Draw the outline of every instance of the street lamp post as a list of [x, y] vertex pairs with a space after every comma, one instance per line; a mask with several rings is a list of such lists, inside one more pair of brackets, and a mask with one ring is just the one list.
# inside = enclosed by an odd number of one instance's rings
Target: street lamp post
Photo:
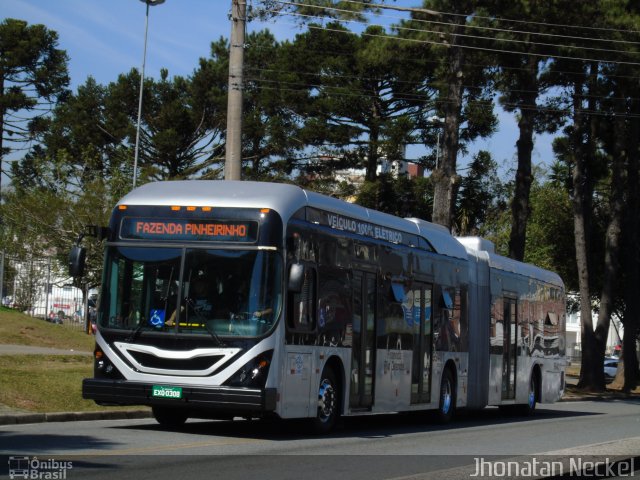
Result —
[[[438, 128], [437, 134], [436, 157], [436, 169], [439, 167], [440, 148], [441, 128]], [[428, 117], [427, 121], [434, 124], [438, 124], [439, 127], [444, 123], [445, 119], [441, 117], [434, 116]]]
[[133, 181], [133, 188], [136, 188], [137, 178], [137, 167], [139, 155], [140, 126], [141, 122], [141, 117], [143, 98], [143, 88], [145, 73], [148, 28], [149, 8], [151, 6], [159, 5], [165, 2], [165, 0], [139, 0], [146, 4], [145, 25], [144, 45], [143, 56], [139, 94], [138, 114], [137, 119], [136, 136], [134, 154]]

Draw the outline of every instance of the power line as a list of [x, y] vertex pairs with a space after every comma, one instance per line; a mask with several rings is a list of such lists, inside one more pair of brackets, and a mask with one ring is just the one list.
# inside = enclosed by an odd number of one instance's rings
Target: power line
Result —
[[[492, 64], [469, 62], [465, 62], [466, 66], [485, 68], [498, 68], [505, 71], [527, 71], [527, 68], [513, 66]], [[354, 58], [352, 54], [347, 52], [331, 51], [315, 48], [317, 49], [308, 49], [305, 51], [320, 54], [329, 54], [332, 56], [341, 56]], [[605, 77], [613, 79], [627, 79], [638, 80], [638, 75], [625, 75], [608, 73]], [[556, 74], [567, 75], [581, 75], [584, 73], [580, 70], [558, 70], [554, 68], [553, 72]], [[412, 61], [421, 62], [434, 65], [441, 63], [441, 60], [428, 60], [424, 58], [419, 58], [409, 57], [405, 60]], [[253, 50], [260, 50], [262, 47], [254, 45]], [[354, 35], [358, 35], [352, 32], [345, 32]]]
[[[566, 56], [536, 54], [530, 54], [540, 57], [546, 57], [564, 59], [588, 61], [595, 61], [603, 63], [638, 65], [634, 62], [623, 62], [614, 60], [594, 59], [588, 59]], [[635, 79], [638, 77], [634, 75], [607, 74], [607, 78]], [[509, 71], [526, 70], [523, 68], [512, 66], [500, 65], [499, 68]], [[555, 70], [555, 73], [562, 74], [567, 74], [571, 75], [576, 74], [581, 74], [581, 71]], [[489, 51], [495, 51], [521, 55], [526, 55], [527, 53], [523, 52], [496, 50], [485, 49]], [[498, 65], [477, 64], [473, 64], [482, 68], [489, 68], [493, 67], [498, 68]], [[294, 14], [286, 13], [270, 10], [280, 15], [296, 15]], [[326, 19], [323, 17], [309, 15], [308, 17], [322, 20]], [[545, 44], [559, 48], [565, 48], [565, 45]], [[282, 0], [275, 0], [285, 4], [298, 5], [290, 2], [286, 2]], [[618, 53], [622, 53], [617, 50], [612, 50], [604, 49], [601, 51], [609, 51]], [[341, 54], [340, 52], [323, 52], [326, 53], [331, 53], [332, 55]], [[358, 34], [349, 31], [341, 32], [356, 35]], [[353, 21], [353, 23], [359, 23], [363, 25], [367, 24], [364, 22]], [[390, 36], [387, 38], [399, 40], [400, 38]], [[429, 61], [420, 59], [428, 63], [438, 63], [435, 61]], [[288, 25], [299, 26], [298, 24], [293, 24], [289, 23]], [[322, 52], [319, 50], [313, 50], [317, 52]], [[434, 43], [441, 45], [441, 43], [431, 42]], [[444, 46], [449, 46], [445, 42]], [[621, 52], [624, 53], [633, 53], [631, 52]], [[333, 7], [324, 7], [328, 9]], [[443, 32], [434, 32], [439, 34]], [[631, 42], [636, 43], [640, 44], [640, 42]], [[582, 48], [580, 47], [571, 47], [574, 48]], [[298, 4], [303, 6], [306, 4]], [[481, 39], [485, 37], [477, 37]], [[475, 47], [481, 50], [481, 48]], [[313, 7], [313, 5], [308, 5]], [[468, 26], [474, 28], [476, 27]]]
[[[493, 21], [506, 22], [525, 24], [540, 26], [547, 26], [563, 28], [583, 29], [590, 31], [597, 31], [640, 34], [640, 31], [636, 30], [619, 29], [602, 27], [584, 26], [572, 24], [560, 24], [545, 22], [539, 22], [528, 20], [509, 19], [505, 18], [473, 15], [474, 18], [484, 19]], [[433, 15], [441, 15], [454, 16], [468, 18], [472, 14], [464, 14], [449, 12], [443, 12], [415, 7], [400, 7], [391, 5], [383, 4], [365, 3], [360, 0], [340, 0], [346, 3], [354, 3], [375, 8], [422, 13]], [[308, 6], [313, 7], [313, 5], [298, 3], [285, 2], [284, 0], [275, 0], [281, 3], [287, 3], [295, 5]]]
[[[503, 54], [512, 54], [521, 56], [526, 55], [541, 58], [546, 58], [570, 60], [576, 61], [593, 62], [622, 65], [640, 66], [640, 62], [633, 62], [585, 57], [574, 57], [565, 55], [549, 54], [544, 54], [532, 52], [522, 52], [510, 50], [506, 50], [468, 45], [456, 44], [455, 47], [469, 50], [489, 52]], [[383, 39], [413, 43], [435, 45], [448, 47], [452, 47], [450, 43], [421, 39], [416, 39], [363, 32], [359, 35], [375, 38], [383, 38]], [[353, 32], [332, 28], [309, 25], [309, 29], [346, 34], [353, 34]], [[286, 15], [294, 15], [306, 16], [306, 15], [287, 13]]]
[[[631, 52], [617, 50], [592, 47], [567, 45], [562, 45], [524, 40], [501, 38], [490, 38], [477, 35], [472, 35], [459, 33], [443, 32], [435, 30], [427, 30], [404, 27], [394, 26], [391, 28], [400, 31], [423, 33], [430, 33], [436, 35], [440, 35], [445, 34], [454, 37], [477, 39], [494, 42], [510, 43], [541, 46], [563, 49], [590, 50], [590, 51], [612, 53], [630, 55], [638, 55], [640, 52], [635, 51]], [[466, 45], [456, 44], [457, 47], [488, 51], [522, 55], [534, 55], [543, 57], [566, 58], [572, 58], [574, 57], [546, 54], [538, 54], [530, 52], [523, 52], [494, 49], [486, 47], [478, 47]], [[447, 42], [439, 42], [401, 37], [386, 36], [386, 38], [392, 39], [412, 41], [450, 46]], [[277, 15], [283, 16], [283, 15], [324, 20], [321, 16], [296, 13], [297, 12], [277, 12]], [[363, 25], [368, 25], [364, 22], [353, 20], [346, 20], [342, 23], [353, 23]], [[615, 60], [603, 60], [598, 61], [610, 63], [628, 63]], [[362, 35], [382, 36], [363, 32]], [[371, 26], [385, 27], [383, 25], [372, 24]], [[629, 63], [634, 65], [640, 65], [640, 63]], [[318, 28], [311, 25], [308, 28]], [[344, 33], [354, 33], [349, 31]]]
[[[560, 115], [569, 115], [570, 111], [567, 109], [546, 107], [538, 105], [532, 106], [524, 105], [514, 102], [504, 102], [500, 104], [507, 108], [517, 109], [523, 111], [533, 111], [550, 113], [554, 113]], [[603, 111], [587, 109], [573, 109], [572, 111], [578, 112], [595, 116], [605, 117], [614, 116], [624, 118], [640, 118], [640, 114], [626, 112], [610, 111]], [[270, 86], [261, 86], [260, 88], [265, 90], [285, 92], [289, 91], [291, 92], [300, 93], [300, 89], [272, 87]], [[338, 96], [363, 97], [371, 97], [371, 95], [365, 95], [346, 92], [348, 93], [334, 93], [332, 94]], [[492, 101], [488, 100], [469, 100], [466, 104], [473, 105], [486, 105]], [[433, 104], [449, 104], [454, 103], [454, 101], [440, 98], [432, 99]], [[268, 83], [278, 83], [276, 82], [265, 82]]]
[[[494, 31], [512, 34], [516, 33], [519, 34], [539, 36], [545, 36], [563, 39], [616, 43], [632, 45], [640, 45], [640, 42], [617, 39], [608, 39], [557, 34], [544, 32], [527, 31], [468, 24], [459, 24], [448, 22], [411, 18], [410, 21], [414, 22], [457, 27], [468, 29]], [[458, 14], [439, 12], [424, 9], [405, 7], [397, 7], [389, 5], [380, 5], [376, 4], [375, 8], [391, 9], [396, 10], [404, 10], [414, 12], [429, 12], [433, 15], [452, 15], [461, 16], [466, 18], [472, 15]], [[351, 11], [332, 7], [290, 2], [283, 0], [274, 0], [282, 4], [301, 6], [334, 11], [340, 13], [352, 13]], [[403, 17], [385, 15], [376, 13], [372, 16], [380, 18], [388, 18], [403, 21], [408, 20]], [[473, 18], [486, 19], [494, 22], [502, 20], [498, 18], [486, 17], [474, 15]], [[355, 20], [342, 20], [343, 23], [359, 23], [366, 24], [366, 22]], [[404, 27], [400, 27], [395, 25], [391, 26], [396, 29], [401, 29], [414, 30]], [[324, 19], [321, 15], [308, 15], [313, 18]], [[284, 12], [278, 11], [279, 14], [296, 14], [293, 12]], [[351, 1], [351, 3], [357, 3], [365, 5], [372, 5], [359, 2]], [[547, 26], [557, 26], [552, 24], [540, 24]], [[562, 25], [558, 27], [566, 28], [568, 26]], [[443, 33], [441, 32], [431, 32], [434, 33]], [[423, 31], [417, 29], [414, 31]]]
[[[347, 75], [332, 73], [308, 72], [301, 72], [289, 70], [281, 70], [253, 67], [247, 67], [246, 72], [260, 72], [278, 74], [294, 74], [300, 76], [305, 76], [316, 77], [321, 81], [325, 79], [334, 79], [338, 80], [343, 79], [348, 80], [383, 81], [385, 80], [354, 75]], [[436, 87], [430, 86], [426, 86], [423, 81], [413, 81], [392, 79], [390, 83], [417, 87], [424, 86], [428, 89], [436, 90]], [[613, 97], [609, 95], [585, 95], [584, 98], [589, 98], [599, 100], [640, 100], [640, 97]], [[544, 94], [548, 87], [545, 87], [538, 90], [520, 89], [511, 88], [504, 92], [500, 91], [500, 93], [516, 92], [525, 93], [533, 93]], [[272, 80], [253, 76], [250, 80], [257, 81], [269, 81], [287, 84], [304, 85], [311, 87], [318, 87], [314, 84], [306, 84], [290, 82], [284, 82], [276, 79]], [[463, 84], [462, 87], [466, 89], [479, 89], [488, 88], [475, 85], [469, 85]], [[332, 85], [320, 84], [324, 87], [332, 87], [339, 88], [338, 86]], [[418, 92], [413, 95], [420, 95]], [[353, 89], [353, 87], [348, 88]]]

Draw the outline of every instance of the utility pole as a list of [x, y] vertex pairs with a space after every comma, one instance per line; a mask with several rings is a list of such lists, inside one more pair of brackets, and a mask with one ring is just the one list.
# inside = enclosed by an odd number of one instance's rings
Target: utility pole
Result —
[[246, 14], [246, 0], [232, 0], [232, 28], [230, 42], [229, 67], [226, 149], [224, 176], [226, 180], [241, 180], [241, 174], [243, 89], [243, 72]]

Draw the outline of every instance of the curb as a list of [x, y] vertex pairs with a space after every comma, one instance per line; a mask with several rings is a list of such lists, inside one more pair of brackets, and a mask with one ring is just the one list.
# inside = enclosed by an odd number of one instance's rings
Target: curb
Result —
[[578, 396], [564, 397], [557, 401], [560, 402], [569, 402], [584, 401], [603, 402], [619, 400], [631, 400], [638, 399], [638, 396], [632, 396], [634, 395], [626, 396], [623, 395], [606, 397], [602, 396], [591, 396], [585, 395], [583, 396]]
[[626, 393], [618, 391], [607, 391], [609, 392], [592, 393], [584, 392], [566, 393], [557, 402], [587, 401], [602, 402], [620, 400], [640, 400], [640, 396], [637, 392]]
[[105, 420], [134, 419], [152, 418], [152, 413], [148, 410], [121, 410], [117, 411], [103, 411], [81, 412], [63, 412], [41, 413], [22, 413], [0, 414], [0, 425], [26, 424], [56, 422], [84, 421]]

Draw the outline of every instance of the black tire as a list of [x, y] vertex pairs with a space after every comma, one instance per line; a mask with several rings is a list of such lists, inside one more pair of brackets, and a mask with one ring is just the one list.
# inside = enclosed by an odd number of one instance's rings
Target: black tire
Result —
[[326, 367], [321, 376], [318, 391], [318, 405], [316, 413], [316, 417], [312, 420], [312, 428], [315, 433], [320, 434], [325, 434], [333, 429], [340, 415], [339, 407], [340, 401], [340, 386], [332, 369]]
[[182, 426], [188, 418], [188, 412], [182, 409], [162, 406], [152, 406], [152, 412], [154, 417], [161, 426], [169, 428], [176, 428]]
[[438, 422], [441, 424], [447, 424], [453, 419], [455, 411], [456, 397], [456, 390], [455, 383], [450, 368], [445, 368], [441, 380], [439, 400], [439, 406], [437, 416]]
[[534, 372], [530, 378], [527, 400], [527, 404], [520, 404], [516, 406], [516, 411], [518, 415], [525, 416], [532, 416], [535, 412], [537, 401], [538, 396], [537, 385], [537, 376]]

